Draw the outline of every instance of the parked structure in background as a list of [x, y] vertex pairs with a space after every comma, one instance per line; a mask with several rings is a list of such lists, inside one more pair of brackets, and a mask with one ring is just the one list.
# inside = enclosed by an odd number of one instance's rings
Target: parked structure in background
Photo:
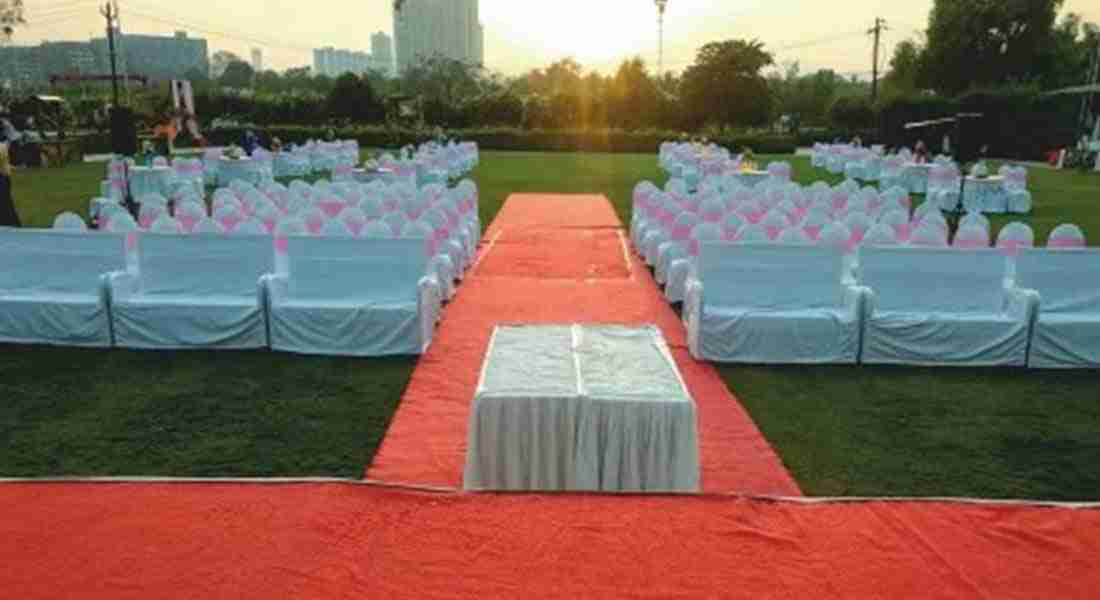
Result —
[[[193, 77], [197, 74], [207, 75], [210, 67], [207, 40], [200, 38], [193, 38], [183, 31], [178, 31], [172, 36], [163, 36], [117, 33], [119, 74], [140, 74], [154, 81], [166, 81]], [[0, 65], [11, 66], [10, 76], [15, 84], [33, 85], [47, 83], [51, 76], [65, 75], [104, 74], [110, 71], [109, 45], [105, 36], [85, 42], [44, 42], [36, 46], [10, 46], [0, 48]]]
[[371, 36], [371, 69], [382, 73], [388, 76], [394, 75], [395, 71], [395, 67], [392, 38], [384, 32], [377, 32]]
[[477, 65], [484, 64], [484, 30], [479, 17], [479, 0], [405, 0], [394, 16], [394, 27], [398, 70], [403, 71], [423, 59], [437, 55]]

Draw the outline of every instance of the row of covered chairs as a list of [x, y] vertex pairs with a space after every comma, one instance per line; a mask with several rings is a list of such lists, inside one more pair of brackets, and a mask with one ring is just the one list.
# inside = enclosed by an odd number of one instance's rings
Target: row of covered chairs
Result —
[[78, 234], [56, 230], [0, 230], [0, 342], [147, 349], [272, 349], [299, 353], [368, 356], [421, 353], [430, 343], [444, 297], [423, 238], [376, 239], [289, 237], [281, 266], [269, 238], [258, 236], [187, 236], [141, 233], [134, 251], [127, 248], [127, 235], [112, 233]]
[[733, 244], [720, 242], [704, 242], [687, 291], [683, 314], [691, 351], [698, 359], [742, 363], [806, 363], [1001, 366], [1044, 368], [1100, 368], [1100, 251], [1092, 249], [1027, 249], [1008, 257], [994, 249], [956, 250], [933, 248], [863, 246], [858, 251], [858, 266], [853, 272], [843, 249], [800, 245]]

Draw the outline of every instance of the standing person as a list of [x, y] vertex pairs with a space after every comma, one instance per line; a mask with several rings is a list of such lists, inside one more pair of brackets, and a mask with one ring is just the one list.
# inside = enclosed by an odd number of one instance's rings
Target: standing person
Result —
[[916, 143], [914, 154], [916, 164], [926, 164], [929, 160], [929, 155], [927, 147], [923, 140], [918, 140], [917, 145]]
[[7, 144], [0, 144], [0, 226], [7, 227], [22, 227], [21, 222], [15, 209], [14, 202], [12, 197], [11, 166], [9, 157]]
[[242, 148], [248, 156], [251, 156], [259, 145], [259, 141], [258, 138], [253, 130], [249, 129], [245, 132], [243, 140]]

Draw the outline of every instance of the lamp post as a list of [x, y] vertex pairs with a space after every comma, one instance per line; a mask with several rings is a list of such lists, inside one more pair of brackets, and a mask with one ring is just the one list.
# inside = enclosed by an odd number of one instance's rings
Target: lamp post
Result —
[[654, 0], [658, 11], [659, 39], [658, 72], [659, 76], [663, 76], [663, 34], [664, 18], [668, 1], [669, 0]]

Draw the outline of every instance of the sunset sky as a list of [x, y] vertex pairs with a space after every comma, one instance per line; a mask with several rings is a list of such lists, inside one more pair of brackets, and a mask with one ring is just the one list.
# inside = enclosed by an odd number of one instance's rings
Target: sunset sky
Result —
[[[691, 63], [695, 50], [706, 41], [733, 38], [758, 38], [766, 44], [780, 63], [799, 60], [804, 71], [825, 67], [866, 76], [871, 70], [871, 40], [865, 33], [877, 15], [886, 19], [892, 29], [884, 36], [884, 55], [887, 59], [894, 43], [917, 36], [926, 24], [932, 0], [846, 0], [830, 2], [800, 0], [670, 0], [666, 20], [666, 67], [677, 71]], [[392, 0], [189, 0], [120, 0], [123, 30], [134, 33], [169, 33], [179, 28], [209, 39], [212, 52], [226, 48], [247, 58], [251, 47], [263, 48], [267, 65], [278, 69], [311, 64], [310, 48], [330, 45], [349, 49], [369, 49], [369, 34], [379, 30], [392, 33]], [[626, 56], [641, 55], [655, 67], [657, 55], [656, 11], [651, 0], [481, 0], [481, 17], [486, 29], [486, 63], [489, 68], [512, 75], [571, 55], [588, 68], [609, 71]], [[102, 33], [104, 25], [95, 0], [26, 0], [29, 26], [16, 35], [16, 43], [31, 44], [43, 40], [85, 39]], [[1100, 23], [1100, 0], [1067, 0], [1065, 10], [1080, 13], [1088, 20]]]

